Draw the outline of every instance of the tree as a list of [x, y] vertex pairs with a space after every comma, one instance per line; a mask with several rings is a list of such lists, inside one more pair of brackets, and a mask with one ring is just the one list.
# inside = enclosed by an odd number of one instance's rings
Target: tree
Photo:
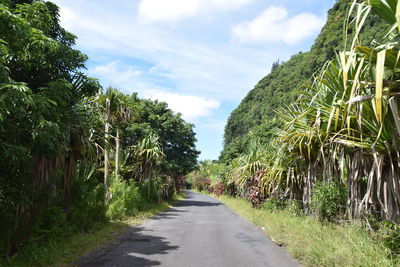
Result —
[[40, 217], [43, 208], [60, 201], [65, 211], [70, 215], [71, 195], [71, 181], [77, 160], [81, 157], [82, 139], [86, 137], [82, 122], [84, 114], [80, 112], [79, 106], [86, 97], [94, 95], [100, 87], [97, 81], [86, 76], [80, 72], [87, 57], [73, 47], [76, 37], [63, 29], [58, 23], [58, 9], [53, 3], [38, 1], [20, 4], [3, 1], [0, 5], [0, 89], [0, 151], [1, 217], [8, 220], [1, 220], [3, 232], [2, 238], [8, 252], [16, 249], [16, 245], [32, 231], [32, 219]]
[[109, 171], [109, 145], [110, 128], [111, 124], [114, 124], [116, 130], [115, 143], [115, 174], [117, 178], [119, 176], [120, 160], [121, 149], [120, 146], [121, 141], [120, 132], [121, 124], [127, 121], [130, 117], [130, 108], [128, 105], [128, 98], [125, 94], [118, 90], [110, 87], [106, 89], [105, 94], [98, 94], [97, 99], [100, 108], [104, 115], [104, 132], [105, 136], [104, 159], [104, 183], [107, 188], [108, 183]]
[[[124, 147], [136, 145], [139, 140], [142, 140], [153, 133], [157, 135], [159, 139], [163, 153], [165, 154], [165, 158], [160, 167], [161, 174], [170, 175], [176, 177], [186, 174], [195, 168], [197, 161], [198, 152], [195, 147], [196, 139], [192, 124], [187, 123], [182, 119], [180, 114], [175, 114], [168, 108], [167, 103], [147, 100], [141, 100], [137, 102], [137, 117], [136, 122], [126, 125], [126, 130], [124, 130], [129, 137], [124, 140]], [[130, 98], [136, 99], [135, 95]]]
[[144, 181], [149, 179], [152, 177], [153, 173], [154, 166], [159, 166], [162, 162], [162, 160], [165, 156], [161, 148], [158, 136], [154, 134], [150, 134], [150, 135], [141, 140], [138, 145], [134, 149], [134, 159], [137, 165], [136, 171], [136, 175], [140, 181]]

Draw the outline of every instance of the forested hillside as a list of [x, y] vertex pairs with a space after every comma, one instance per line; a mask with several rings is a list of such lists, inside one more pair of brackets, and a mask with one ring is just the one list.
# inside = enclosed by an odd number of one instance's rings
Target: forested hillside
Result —
[[[264, 77], [248, 94], [231, 114], [225, 127], [224, 140], [224, 148], [220, 157], [223, 161], [228, 162], [239, 155], [244, 152], [250, 139], [245, 136], [251, 131], [252, 135], [256, 135], [267, 142], [271, 137], [271, 131], [280, 124], [279, 120], [275, 120], [275, 109], [286, 105], [297, 98], [298, 92], [303, 90], [304, 86], [310, 86], [312, 75], [324, 65], [326, 61], [333, 58], [336, 52], [344, 49], [344, 30], [346, 19], [346, 15], [352, 2], [351, 0], [338, 0], [331, 10], [329, 10], [326, 24], [312, 46], [310, 51], [306, 52], [301, 52], [293, 56], [287, 62], [281, 63], [278, 60], [272, 67], [271, 73]], [[377, 16], [371, 15], [366, 22], [361, 37], [363, 43], [368, 44], [378, 34], [384, 32], [385, 24]], [[352, 28], [349, 28], [348, 33], [349, 33], [348, 40], [352, 40]]]

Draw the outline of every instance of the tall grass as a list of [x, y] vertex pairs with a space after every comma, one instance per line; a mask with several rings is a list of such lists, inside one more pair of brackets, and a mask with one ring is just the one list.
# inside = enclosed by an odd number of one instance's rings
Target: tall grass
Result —
[[267, 235], [277, 244], [285, 246], [290, 254], [306, 266], [400, 266], [400, 262], [398, 258], [391, 258], [389, 249], [387, 249], [381, 241], [376, 240], [363, 229], [360, 224], [354, 222], [346, 226], [327, 223], [322, 223], [315, 218], [310, 216], [298, 216], [288, 211], [280, 210], [254, 209], [247, 200], [221, 196], [220, 200], [225, 204], [244, 218], [258, 226], [263, 227]]

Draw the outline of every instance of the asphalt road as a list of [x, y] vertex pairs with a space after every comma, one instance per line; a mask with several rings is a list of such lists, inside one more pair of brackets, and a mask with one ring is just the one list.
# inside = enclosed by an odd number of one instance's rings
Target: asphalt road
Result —
[[82, 266], [160, 266], [183, 267], [195, 266], [208, 267], [226, 267], [244, 266], [248, 267], [263, 266], [301, 266], [287, 254], [284, 248], [278, 246], [268, 239], [262, 230], [246, 221], [215, 199], [210, 197], [189, 191], [187, 191], [187, 198], [179, 202], [176, 206], [144, 223], [139, 227], [132, 228], [115, 243], [82, 259], [77, 265]]

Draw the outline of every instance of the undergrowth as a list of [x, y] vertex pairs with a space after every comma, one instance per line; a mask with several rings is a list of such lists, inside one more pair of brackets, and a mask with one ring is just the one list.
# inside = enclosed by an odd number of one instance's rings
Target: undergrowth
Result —
[[288, 252], [306, 266], [399, 266], [400, 262], [398, 257], [392, 256], [390, 249], [386, 247], [383, 241], [375, 239], [364, 230], [360, 223], [354, 222], [348, 225], [340, 225], [327, 222], [322, 222], [312, 216], [304, 216], [300, 213], [296, 203], [291, 203], [282, 209], [283, 203], [274, 203], [266, 204], [261, 208], [255, 210], [247, 200], [234, 198], [223, 195], [219, 199], [229, 207], [243, 217], [256, 225], [264, 228], [266, 233], [273, 241], [279, 245], [287, 247]]
[[76, 232], [66, 235], [61, 233], [55, 234], [43, 243], [37, 242], [33, 242], [20, 252], [11, 257], [8, 264], [0, 259], [0, 266], [72, 266], [72, 263], [79, 258], [110, 241], [114, 240], [128, 228], [139, 225], [152, 216], [169, 208], [171, 204], [182, 198], [184, 195], [176, 195], [168, 201], [154, 202], [149, 202], [139, 210], [135, 210], [134, 215], [130, 216], [124, 215], [122, 220], [117, 220], [105, 221], [92, 226], [87, 232]]

